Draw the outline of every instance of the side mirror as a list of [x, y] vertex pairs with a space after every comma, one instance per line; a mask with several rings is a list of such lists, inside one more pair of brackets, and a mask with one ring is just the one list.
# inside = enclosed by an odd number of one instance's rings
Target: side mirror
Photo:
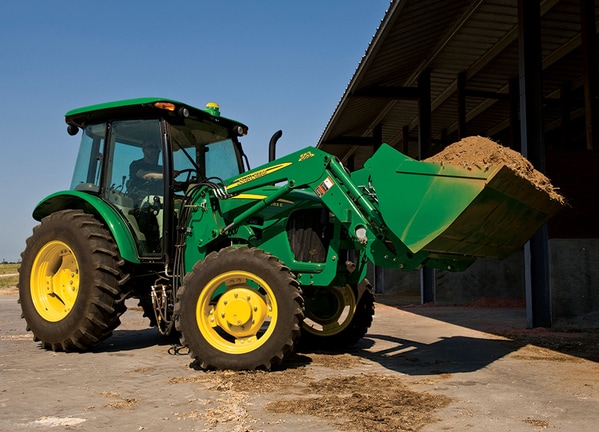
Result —
[[67, 127], [67, 132], [70, 136], [74, 136], [78, 134], [79, 129], [77, 126], [70, 124]]

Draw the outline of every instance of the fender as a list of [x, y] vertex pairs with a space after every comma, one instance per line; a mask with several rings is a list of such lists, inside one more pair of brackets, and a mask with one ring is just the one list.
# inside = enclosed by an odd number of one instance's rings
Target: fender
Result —
[[33, 212], [33, 218], [38, 221], [49, 214], [66, 209], [79, 209], [94, 215], [104, 222], [111, 233], [116, 243], [122, 258], [128, 261], [136, 264], [140, 263], [135, 243], [127, 225], [116, 211], [100, 198], [85, 192], [69, 190], [54, 193], [46, 197], [37, 204]]

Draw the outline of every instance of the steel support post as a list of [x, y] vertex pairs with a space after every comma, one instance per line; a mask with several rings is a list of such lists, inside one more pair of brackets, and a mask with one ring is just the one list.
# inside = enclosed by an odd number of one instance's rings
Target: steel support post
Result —
[[[431, 114], [431, 93], [430, 70], [425, 70], [420, 77], [418, 85], [419, 91], [419, 140], [418, 144], [419, 150], [419, 160], [425, 159], [431, 156], [431, 149], [432, 137], [431, 129], [432, 125]], [[435, 284], [435, 270], [428, 268], [422, 268], [420, 272], [421, 288], [421, 303], [434, 302]]]
[[[521, 122], [521, 139], [522, 153], [540, 172], [545, 172], [545, 150], [544, 146], [542, 106], [543, 100], [542, 88], [541, 29], [540, 0], [518, 0], [519, 50], [519, 67]], [[549, 269], [548, 237], [546, 225], [532, 237], [525, 247], [525, 282], [527, 309], [527, 324], [528, 328], [537, 327], [550, 327], [552, 323], [551, 310], [551, 299]]]

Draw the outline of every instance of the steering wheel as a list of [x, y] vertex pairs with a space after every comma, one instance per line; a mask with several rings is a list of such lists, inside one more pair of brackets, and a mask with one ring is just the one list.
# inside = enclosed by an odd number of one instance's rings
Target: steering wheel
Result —
[[177, 178], [182, 175], [186, 175], [185, 180], [183, 181], [175, 181], [175, 189], [180, 191], [186, 190], [189, 185], [198, 181], [199, 176], [197, 170], [192, 168], [190, 169], [184, 169], [178, 172], [175, 178]]

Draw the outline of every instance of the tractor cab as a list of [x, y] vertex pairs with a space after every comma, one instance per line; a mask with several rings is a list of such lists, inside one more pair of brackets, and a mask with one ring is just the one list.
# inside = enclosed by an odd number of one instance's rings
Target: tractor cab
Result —
[[208, 179], [217, 183], [244, 172], [247, 167], [238, 137], [247, 134], [246, 126], [220, 116], [217, 104], [210, 103], [204, 111], [178, 102], [161, 99], [136, 99], [72, 110], [66, 116], [70, 134], [75, 134], [80, 128], [83, 132], [70, 190], [86, 192], [97, 196], [116, 210], [131, 232], [140, 259], [160, 260], [172, 246], [178, 213], [190, 186]]

